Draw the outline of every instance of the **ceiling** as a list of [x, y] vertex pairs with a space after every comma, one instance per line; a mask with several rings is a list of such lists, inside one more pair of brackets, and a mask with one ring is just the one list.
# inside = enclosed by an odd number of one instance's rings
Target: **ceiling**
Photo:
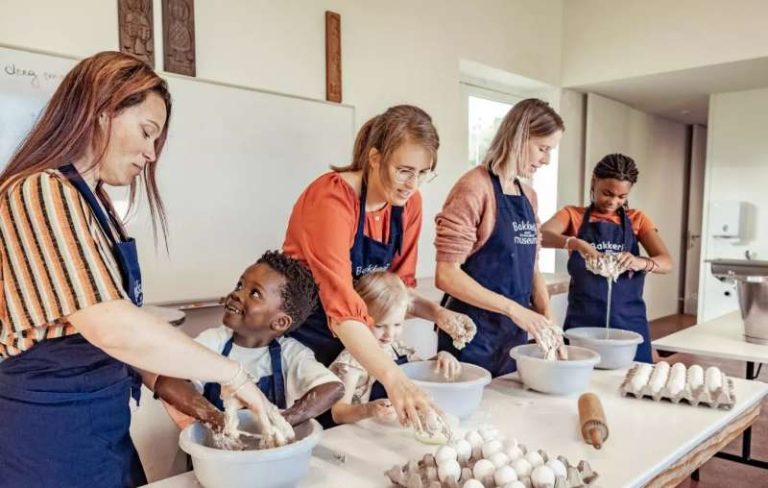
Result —
[[622, 102], [636, 109], [685, 123], [706, 125], [708, 117], [709, 95], [715, 93], [745, 90], [768, 87], [768, 57], [753, 59], [674, 71], [625, 79], [566, 87], [577, 91], [592, 92]]

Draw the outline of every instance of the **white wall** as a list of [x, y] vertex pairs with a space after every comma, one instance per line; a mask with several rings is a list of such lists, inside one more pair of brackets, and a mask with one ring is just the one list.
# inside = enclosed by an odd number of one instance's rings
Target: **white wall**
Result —
[[[768, 195], [765, 188], [768, 181], [768, 139], [765, 134], [765, 129], [768, 125], [768, 89], [716, 94], [710, 97], [710, 106], [704, 204], [703, 244], [700, 283], [699, 320], [707, 320], [739, 308], [732, 286], [721, 283], [711, 276], [709, 266], [703, 260], [717, 258], [744, 259], [746, 250], [752, 252], [756, 259], [768, 260]], [[733, 243], [713, 238], [709, 226], [709, 207], [712, 202], [729, 200], [747, 202], [746, 225], [745, 237], [741, 242]], [[726, 297], [725, 292], [732, 292]]]
[[[322, 99], [325, 95], [324, 10], [334, 10], [342, 15], [343, 102], [356, 106], [357, 125], [394, 104], [409, 103], [421, 106], [432, 115], [441, 137], [437, 180], [424, 189], [424, 223], [420, 245], [419, 276], [434, 274], [433, 219], [455, 179], [467, 169], [467, 125], [460, 81], [460, 60], [467, 60], [555, 85], [560, 85], [562, 0], [485, 0], [480, 8], [474, 2], [430, 0], [414, 1], [295, 0], [278, 2], [271, 0], [229, 0], [220, 2], [195, 1], [197, 68], [198, 77]], [[0, 43], [79, 56], [118, 47], [116, 1], [94, 0], [2, 0], [0, 7]], [[161, 1], [154, 0], [156, 66], [161, 67]]]
[[699, 289], [701, 253], [702, 247], [702, 229], [704, 198], [704, 183], [706, 164], [707, 129], [708, 128], [700, 125], [693, 125], [691, 133], [691, 147], [689, 183], [690, 188], [689, 197], [687, 236], [683, 236], [686, 241], [686, 257], [684, 307], [684, 313], [697, 315], [699, 297], [698, 296]]
[[572, 86], [601, 81], [615, 80], [637, 76], [760, 57], [768, 55], [768, 30], [765, 23], [768, 18], [768, 2], [761, 0], [646, 0], [640, 1], [618, 0], [579, 0], [564, 2], [563, 23], [563, 86]]
[[[559, 149], [559, 161], [557, 191], [557, 210], [566, 205], [583, 205], [583, 191], [585, 167], [585, 136], [586, 98], [585, 94], [570, 90], [563, 90], [560, 99], [560, 113], [566, 127], [565, 136], [562, 140]], [[555, 272], [567, 272], [568, 252], [557, 250]], [[552, 215], [540, 215], [543, 223]]]
[[612, 100], [589, 93], [587, 105], [586, 142], [586, 175], [584, 189], [585, 201], [589, 201], [589, 191], [590, 177], [595, 164], [606, 154], [617, 152], [623, 153], [633, 158], [637, 164], [640, 174], [639, 179], [629, 197], [630, 207], [644, 210], [655, 223], [673, 259], [673, 272], [666, 275], [654, 275], [647, 277], [644, 296], [647, 304], [649, 320], [677, 313], [677, 303], [683, 215], [683, 195], [686, 155], [686, 125], [644, 113]]

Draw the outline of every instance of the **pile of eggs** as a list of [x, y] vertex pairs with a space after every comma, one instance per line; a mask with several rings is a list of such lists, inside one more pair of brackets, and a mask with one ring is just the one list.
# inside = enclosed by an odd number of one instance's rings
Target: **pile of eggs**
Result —
[[504, 440], [495, 427], [467, 431], [464, 438], [456, 439], [438, 449], [433, 456], [428, 454], [419, 462], [411, 462], [403, 468], [396, 466], [386, 473], [394, 484], [408, 488], [458, 487], [465, 488], [573, 488], [591, 483], [596, 477], [587, 463], [582, 461], [578, 468], [571, 466], [565, 458], [549, 458], [546, 452], [529, 450], [515, 439]]

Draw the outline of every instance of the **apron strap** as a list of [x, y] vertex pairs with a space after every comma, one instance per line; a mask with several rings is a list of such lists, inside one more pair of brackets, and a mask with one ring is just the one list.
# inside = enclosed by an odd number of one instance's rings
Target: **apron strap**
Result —
[[363, 180], [359, 200], [359, 210], [358, 223], [356, 231], [356, 240], [360, 239], [364, 236], [365, 220], [366, 213], [365, 209], [367, 194], [367, 184], [365, 180]]
[[[389, 236], [390, 243], [394, 245], [397, 254], [401, 254], [404, 229], [402, 221], [403, 217], [403, 207], [397, 206], [392, 206], [390, 221], [390, 229]], [[367, 183], [363, 180], [359, 201], [359, 214], [355, 240], [356, 242], [360, 242], [364, 235], [366, 213], [365, 209], [367, 194]], [[399, 227], [398, 233], [394, 230]]]
[[[220, 383], [210, 382], [209, 383], [205, 383], [203, 391], [203, 396], [218, 409], [223, 411], [224, 409], [223, 403], [221, 399], [221, 387]], [[225, 344], [220, 354], [225, 357], [229, 357], [233, 344], [234, 336], [232, 336]]]
[[285, 383], [283, 373], [282, 363], [281, 346], [277, 339], [274, 339], [269, 346], [269, 351], [272, 369], [272, 384], [275, 404], [281, 409], [287, 408], [285, 390]]
[[[283, 375], [281, 346], [278, 340], [274, 339], [269, 345], [269, 352], [272, 369], [272, 378], [266, 377], [259, 379], [258, 386], [267, 390], [262, 392], [281, 409], [286, 409], [285, 381]], [[221, 399], [221, 385], [218, 383], [206, 383], [204, 386], [203, 396], [210, 402], [220, 410], [224, 409], [223, 403]], [[222, 350], [221, 355], [228, 358], [233, 347], [234, 335], [225, 344]], [[265, 379], [271, 379], [271, 381], [261, 381]]]
[[[119, 242], [115, 236], [109, 224], [110, 219], [105, 213], [97, 197], [83, 179], [77, 170], [71, 163], [58, 168], [61, 173], [65, 175], [87, 202], [95, 216], [97, 221], [105, 234], [114, 246]], [[119, 230], [117, 222], [113, 222]], [[110, 217], [115, 218], [111, 213]]]

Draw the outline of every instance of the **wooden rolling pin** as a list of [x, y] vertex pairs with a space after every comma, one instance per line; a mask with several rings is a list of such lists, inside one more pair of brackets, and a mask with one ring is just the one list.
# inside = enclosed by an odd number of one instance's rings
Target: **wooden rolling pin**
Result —
[[592, 393], [585, 393], [580, 396], [578, 402], [579, 417], [580, 421], [582, 435], [586, 443], [593, 445], [596, 449], [600, 449], [608, 437], [609, 433], [608, 427], [602, 405], [598, 397]]

